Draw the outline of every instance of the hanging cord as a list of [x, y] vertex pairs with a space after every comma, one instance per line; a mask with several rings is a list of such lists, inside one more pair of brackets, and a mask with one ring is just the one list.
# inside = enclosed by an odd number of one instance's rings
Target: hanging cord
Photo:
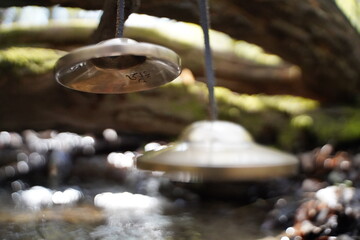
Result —
[[125, 0], [118, 0], [117, 5], [117, 10], [116, 27], [116, 36], [114, 37], [121, 38], [123, 35], [125, 19]]
[[209, 31], [210, 26], [209, 11], [208, 0], [198, 0], [200, 11], [200, 23], [203, 31], [204, 39], [205, 51], [204, 55], [205, 59], [205, 74], [207, 79], [207, 83], [209, 98], [209, 111], [210, 119], [212, 120], [216, 120], [217, 118], [217, 108], [216, 101], [214, 93], [215, 81], [215, 76], [213, 66], [212, 57], [212, 53], [210, 44]]

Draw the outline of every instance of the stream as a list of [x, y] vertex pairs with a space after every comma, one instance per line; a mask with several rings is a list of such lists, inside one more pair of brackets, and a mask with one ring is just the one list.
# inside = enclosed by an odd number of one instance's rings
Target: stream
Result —
[[[90, 136], [82, 136], [70, 133], [45, 132], [39, 133], [30, 130], [20, 134], [4, 132], [0, 132], [0, 177], [1, 181], [0, 196], [0, 238], [8, 240], [53, 239], [115, 239], [188, 240], [237, 239], [248, 240], [261, 239], [280, 234], [280, 231], [264, 231], [263, 225], [275, 201], [275, 197], [265, 200], [261, 198], [248, 198], [254, 191], [243, 184], [231, 186], [239, 190], [236, 197], [232, 199], [231, 194], [225, 198], [210, 197], [181, 184], [171, 182], [160, 174], [140, 171], [134, 167], [134, 161], [141, 151], [120, 151], [128, 148], [150, 150], [164, 145], [155, 142], [131, 146], [131, 137], [119, 137], [114, 131], [108, 130], [100, 139]], [[210, 188], [216, 188], [215, 197], [225, 185], [209, 185]]]
[[114, 239], [139, 240], [216, 240], [220, 239], [235, 240], [270, 240], [274, 239], [289, 240], [355, 240], [360, 237], [360, 154], [336, 150], [328, 144], [308, 152], [299, 154], [300, 165], [298, 174], [291, 178], [269, 179], [265, 181], [183, 183], [171, 181], [159, 172], [140, 171], [136, 167], [136, 159], [145, 152], [166, 147], [167, 141], [155, 141], [154, 137], [127, 135], [120, 135], [112, 129], [107, 129], [100, 135], [79, 135], [74, 133], [50, 131], [37, 132], [30, 130], [19, 133], [0, 131], [0, 239], [9, 240], [21, 240], [40, 239], [53, 240], [72, 239], [81, 240], [85, 239], [106, 240]]
[[91, 201], [90, 195], [84, 196], [90, 200], [78, 204], [49, 206], [37, 210], [32, 209], [20, 208], [11, 204], [3, 205], [0, 211], [0, 236], [4, 239], [153, 239], [218, 239], [222, 238], [229, 239], [256, 239], [266, 237], [259, 230], [266, 213], [266, 202], [258, 202], [243, 207], [222, 202], [210, 203], [199, 202], [190, 207], [188, 202], [180, 200], [170, 201], [161, 197], [151, 197], [144, 195], [115, 191], [117, 187], [112, 187], [113, 192], [100, 193], [95, 196], [95, 205]]

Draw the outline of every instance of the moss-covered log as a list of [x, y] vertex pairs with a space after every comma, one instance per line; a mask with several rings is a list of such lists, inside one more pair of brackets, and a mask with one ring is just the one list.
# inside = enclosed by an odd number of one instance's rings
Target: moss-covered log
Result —
[[[306, 95], [306, 91], [301, 87], [300, 76], [300, 70], [296, 67], [283, 62], [274, 56], [263, 53], [256, 49], [251, 51], [251, 57], [246, 56], [247, 52], [242, 50], [257, 47], [241, 42], [235, 41], [228, 36], [218, 32], [212, 31], [211, 34], [214, 40], [213, 48], [214, 52], [214, 59], [218, 81], [217, 84], [231, 89], [237, 92], [248, 93], [256, 93]], [[202, 34], [199, 27], [193, 24], [188, 24], [168, 22], [164, 22], [155, 27], [128, 26], [125, 30], [125, 36], [140, 41], [149, 42], [162, 45], [174, 50], [180, 55], [183, 67], [191, 70], [198, 80], [203, 80], [204, 68], [202, 59], [194, 56], [202, 56], [203, 46]], [[15, 54], [19, 49], [14, 52], [6, 50], [6, 48], [19, 45], [38, 46], [68, 50], [80, 45], [88, 43], [91, 35], [96, 26], [90, 22], [88, 25], [80, 22], [74, 21], [65, 25], [53, 23], [45, 26], [38, 26], [30, 29], [25, 27], [18, 26], [7, 28], [0, 28], [0, 47], [5, 48], [0, 54], [2, 56], [10, 54]], [[179, 27], [185, 32], [193, 33], [190, 37], [172, 29]], [[6, 75], [11, 74], [11, 69], [0, 66], [0, 70]], [[17, 54], [21, 62], [21, 55]], [[169, 30], [174, 32], [168, 35]], [[15, 65], [19, 63], [14, 62]]]
[[87, 22], [86, 24], [82, 22], [77, 22], [75, 21], [68, 24], [51, 24], [43, 26], [33, 26], [30, 28], [22, 26], [6, 27], [0, 27], [0, 48], [5, 48], [15, 46], [19, 46], [30, 45], [40, 47], [40, 46], [47, 47], [60, 48], [71, 49], [75, 46], [83, 45], [88, 42], [91, 35], [96, 27], [96, 23]]
[[[40, 49], [18, 49], [14, 48], [9, 56], [0, 58], [0, 62], [7, 62], [7, 68], [14, 70], [5, 78], [1, 76], [0, 87], [0, 129], [10, 131], [55, 129], [68, 131], [100, 133], [106, 128], [112, 128], [122, 132], [137, 134], [159, 134], [170, 137], [178, 135], [184, 127], [194, 121], [207, 119], [207, 91], [205, 85], [194, 81], [188, 71], [184, 71], [180, 78], [174, 82], [163, 87], [148, 91], [121, 95], [101, 95], [82, 93], [66, 89], [56, 83], [53, 78], [51, 64], [63, 54], [52, 50]], [[290, 96], [277, 96], [237, 94], [225, 88], [218, 87], [215, 91], [219, 106], [219, 113], [220, 119], [236, 122], [241, 124], [251, 132], [257, 140], [263, 143], [272, 144], [291, 150], [301, 150], [331, 141], [335, 144], [359, 140], [360, 136], [357, 124], [360, 120], [360, 112], [355, 108], [348, 107], [327, 109], [322, 109], [316, 101]], [[41, 55], [45, 56], [41, 62]]]

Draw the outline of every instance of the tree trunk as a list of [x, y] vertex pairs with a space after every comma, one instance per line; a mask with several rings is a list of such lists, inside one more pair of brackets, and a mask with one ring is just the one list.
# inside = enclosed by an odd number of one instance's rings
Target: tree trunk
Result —
[[[242, 0], [227, 0], [219, 1], [213, 0], [211, 4], [211, 22], [214, 29], [224, 32], [237, 39], [241, 39], [258, 45], [270, 52], [276, 54], [289, 62], [299, 66], [303, 73], [303, 85], [311, 91], [310, 96], [326, 100], [343, 102], [356, 100], [360, 87], [360, 72], [358, 67], [360, 63], [360, 36], [332, 0], [306, 0], [302, 1], [294, 0], [254, 0], [250, 1]], [[142, 3], [140, 12], [163, 17], [174, 17], [179, 20], [194, 22], [198, 22], [198, 12], [195, 0], [191, 1], [148, 0]]]

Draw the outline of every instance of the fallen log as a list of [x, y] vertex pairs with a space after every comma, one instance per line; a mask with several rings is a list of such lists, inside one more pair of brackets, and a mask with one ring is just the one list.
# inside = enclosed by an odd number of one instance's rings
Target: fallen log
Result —
[[[103, 95], [83, 93], [66, 89], [55, 82], [53, 77], [51, 65], [42, 66], [42, 62], [53, 62], [64, 53], [52, 50], [35, 49], [27, 48], [21, 52], [23, 58], [13, 57], [14, 63], [8, 59], [6, 67], [13, 70], [0, 77], [0, 129], [8, 131], [22, 131], [27, 129], [42, 130], [51, 129], [81, 133], [87, 133], [100, 134], [105, 128], [112, 128], [121, 133], [147, 135], [161, 135], [170, 138], [177, 136], [186, 126], [195, 121], [207, 119], [207, 90], [205, 84], [195, 81], [189, 70], [184, 70], [179, 79], [172, 83], [149, 91], [118, 95]], [[302, 150], [311, 148], [331, 141], [334, 145], [357, 141], [360, 137], [357, 125], [360, 120], [360, 114], [358, 108], [344, 107], [321, 108], [317, 101], [291, 96], [278, 96], [237, 94], [225, 88], [217, 87], [215, 93], [219, 108], [219, 118], [225, 120], [236, 122], [248, 129], [257, 141], [292, 150]], [[48, 56], [43, 61], [39, 60], [38, 55]], [[40, 65], [44, 71], [37, 72]], [[5, 64], [0, 62], [0, 68]], [[49, 50], [49, 54], [43, 53]]]

